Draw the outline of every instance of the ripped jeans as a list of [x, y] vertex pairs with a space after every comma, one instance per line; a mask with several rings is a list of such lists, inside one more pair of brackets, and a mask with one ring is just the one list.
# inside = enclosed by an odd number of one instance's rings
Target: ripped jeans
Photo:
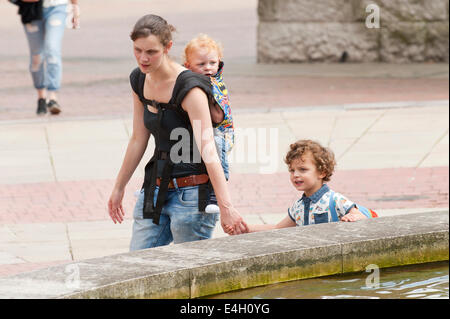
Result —
[[60, 87], [62, 72], [62, 62], [61, 51], [67, 13], [66, 12], [67, 4], [60, 5], [43, 8], [43, 20], [35, 20], [30, 23], [24, 24], [24, 28], [28, 41], [30, 53], [30, 64], [29, 69], [32, 76], [34, 87], [37, 89], [46, 89], [50, 91], [57, 91]]

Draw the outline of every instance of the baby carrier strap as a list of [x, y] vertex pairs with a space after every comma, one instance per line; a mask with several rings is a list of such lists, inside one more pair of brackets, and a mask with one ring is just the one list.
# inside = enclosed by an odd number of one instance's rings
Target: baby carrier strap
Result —
[[212, 91], [211, 83], [209, 77], [204, 75], [195, 73], [189, 70], [184, 70], [179, 76], [179, 78], [175, 85], [174, 90], [174, 104], [181, 107], [182, 102], [191, 89], [198, 87], [203, 90], [209, 99], [214, 97]]
[[[159, 225], [159, 222], [162, 209], [165, 202], [174, 165], [170, 157], [170, 149], [175, 142], [171, 141], [169, 143], [170, 146], [169, 150], [160, 150], [160, 143], [156, 143], [155, 151], [154, 155], [148, 164], [150, 174], [146, 174], [144, 181], [144, 198], [143, 219], [152, 219], [154, 224]], [[155, 140], [159, 140], [163, 128], [161, 124], [166, 109], [169, 108], [173, 109], [173, 106], [169, 106], [168, 104], [157, 104], [158, 114]], [[154, 196], [156, 188], [156, 181], [158, 177], [158, 165], [162, 160], [163, 166], [161, 180], [157, 197], [156, 204], [154, 202]]]
[[129, 77], [131, 86], [133, 90], [138, 96], [143, 105], [145, 106], [145, 99], [143, 95], [145, 80], [145, 74], [141, 72], [139, 68], [135, 68], [132, 72]]
[[[161, 150], [159, 147], [159, 143], [156, 143], [155, 151], [153, 156], [147, 165], [145, 171], [146, 171], [143, 188], [144, 188], [144, 196], [143, 219], [152, 219], [155, 224], [159, 225], [160, 216], [167, 193], [171, 175], [173, 168], [173, 162], [171, 161], [169, 152]], [[157, 173], [160, 160], [164, 161], [163, 172], [161, 178], [161, 182], [157, 198], [156, 206], [154, 202], [154, 195], [156, 188]], [[158, 117], [157, 122], [158, 128], [156, 131], [158, 135], [160, 135], [161, 126], [164, 110], [158, 106]], [[155, 140], [160, 137], [155, 135]]]

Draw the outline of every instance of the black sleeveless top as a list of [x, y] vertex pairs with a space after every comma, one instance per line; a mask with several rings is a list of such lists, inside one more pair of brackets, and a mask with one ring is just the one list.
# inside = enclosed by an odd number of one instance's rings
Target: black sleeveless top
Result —
[[[163, 159], [159, 158], [158, 152], [162, 151], [170, 153], [172, 147], [175, 146], [182, 161], [174, 163], [171, 177], [174, 178], [192, 175], [197, 175], [206, 173], [206, 167], [202, 161], [197, 147], [195, 143], [191, 124], [187, 113], [182, 109], [181, 104], [187, 94], [193, 88], [198, 87], [204, 91], [207, 95], [209, 100], [213, 98], [210, 80], [209, 77], [186, 70], [182, 71], [178, 76], [175, 83], [170, 101], [167, 103], [160, 103], [153, 100], [149, 100], [144, 97], [144, 93], [145, 74], [141, 72], [139, 68], [135, 68], [130, 75], [130, 82], [133, 90], [138, 96], [144, 107], [144, 116], [143, 120], [145, 126], [155, 138], [155, 151], [150, 162], [157, 161], [157, 176], [162, 178], [163, 163]], [[189, 141], [181, 141], [183, 136], [178, 133], [184, 129], [185, 133], [189, 134]], [[158, 114], [148, 110], [148, 104], [158, 109]], [[159, 125], [159, 116], [163, 116]], [[189, 154], [188, 158], [186, 152], [188, 148]], [[150, 173], [146, 170], [146, 176]], [[187, 134], [183, 134], [185, 139]]]

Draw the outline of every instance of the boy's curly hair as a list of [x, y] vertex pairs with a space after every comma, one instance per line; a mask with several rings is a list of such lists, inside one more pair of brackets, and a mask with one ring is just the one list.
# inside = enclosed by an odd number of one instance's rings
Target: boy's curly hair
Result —
[[325, 173], [323, 180], [325, 182], [329, 181], [334, 171], [336, 164], [335, 156], [333, 152], [330, 148], [324, 147], [317, 142], [310, 140], [300, 140], [290, 145], [290, 149], [287, 154], [284, 160], [289, 167], [293, 161], [300, 158], [305, 154], [309, 152], [311, 153], [317, 170], [321, 173]]

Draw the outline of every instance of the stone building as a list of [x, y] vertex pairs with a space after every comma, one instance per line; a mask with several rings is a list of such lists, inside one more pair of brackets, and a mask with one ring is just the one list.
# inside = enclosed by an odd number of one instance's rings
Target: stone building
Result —
[[259, 0], [258, 7], [259, 20], [257, 45], [258, 63], [335, 62], [385, 62], [396, 63], [419, 62], [449, 62], [449, 0], [284, 0]]

